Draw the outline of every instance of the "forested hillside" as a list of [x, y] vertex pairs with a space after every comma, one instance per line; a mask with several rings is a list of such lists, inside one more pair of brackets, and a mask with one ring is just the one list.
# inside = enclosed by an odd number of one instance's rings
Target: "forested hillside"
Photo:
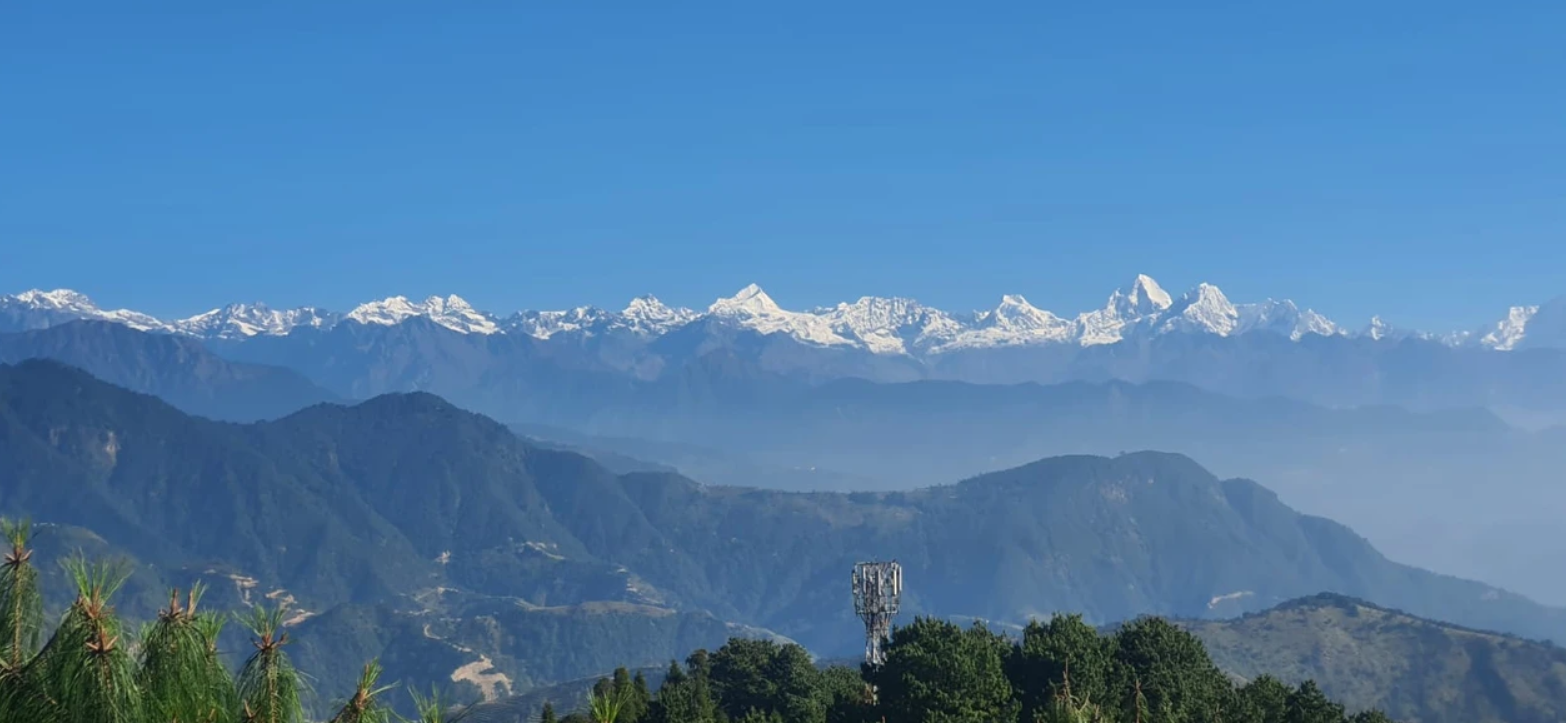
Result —
[[1160, 618], [1142, 618], [1104, 636], [1074, 615], [1030, 625], [1014, 640], [977, 625], [966, 627], [926, 617], [894, 630], [884, 665], [878, 668], [816, 667], [801, 647], [736, 638], [713, 652], [698, 649], [683, 664], [671, 663], [654, 694], [645, 674], [621, 669], [587, 689], [555, 689], [565, 700], [537, 696], [475, 707], [468, 714], [471, 723], [525, 723], [529, 721], [602, 721], [611, 710], [617, 723], [868, 723], [885, 719], [921, 723], [1086, 723], [1116, 721], [1203, 723], [1218, 720], [1245, 723], [1377, 723], [1391, 720], [1376, 710], [1348, 711], [1308, 681], [1290, 687], [1268, 676], [1237, 685], [1212, 663], [1197, 638]]
[[1377, 707], [1400, 720], [1428, 723], [1474, 723], [1481, 720], [1511, 723], [1553, 723], [1566, 719], [1566, 650], [1549, 644], [1432, 621], [1346, 597], [1321, 594], [1232, 620], [1180, 623], [1201, 639], [1220, 668], [1248, 680], [1268, 674], [1293, 684], [1312, 679], [1335, 698], [1353, 707]]
[[[0, 371], [0, 512], [86, 529], [180, 588], [202, 580], [228, 601], [289, 600], [312, 641], [311, 659], [332, 670], [353, 669], [346, 661], [382, 656], [394, 680], [447, 676], [465, 666], [510, 680], [511, 691], [592, 675], [612, 664], [640, 666], [747, 631], [785, 636], [827, 656], [854, 650], [861, 636], [846, 594], [846, 573], [857, 560], [897, 558], [907, 571], [906, 612], [947, 618], [972, 617], [1017, 625], [1059, 611], [1079, 612], [1096, 625], [1148, 614], [1215, 619], [1327, 590], [1436, 618], [1539, 638], [1566, 638], [1564, 614], [1502, 591], [1392, 563], [1346, 527], [1295, 513], [1254, 481], [1217, 479], [1187, 457], [1153, 453], [1055, 458], [951, 485], [898, 493], [802, 494], [702, 485], [667, 472], [613, 473], [583, 456], [529, 445], [503, 426], [426, 394], [390, 395], [350, 407], [319, 405], [277, 421], [240, 426], [191, 417], [152, 397], [124, 391], [60, 364], [33, 361]], [[453, 681], [451, 691], [475, 696], [476, 684]], [[326, 687], [342, 692], [347, 681], [327, 678]]]

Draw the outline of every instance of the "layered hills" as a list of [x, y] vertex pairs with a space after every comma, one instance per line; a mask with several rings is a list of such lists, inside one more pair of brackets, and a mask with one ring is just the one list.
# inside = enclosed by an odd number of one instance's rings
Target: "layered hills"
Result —
[[[780, 633], [826, 655], [853, 651], [861, 635], [846, 598], [845, 572], [857, 559], [898, 558], [908, 572], [907, 612], [1016, 622], [1066, 609], [1103, 623], [1145, 613], [1204, 618], [1236, 614], [1328, 590], [1431, 617], [1538, 638], [1566, 639], [1566, 614], [1497, 589], [1392, 563], [1346, 527], [1293, 511], [1254, 481], [1218, 478], [1184, 456], [1158, 453], [1058, 457], [948, 485], [901, 492], [795, 493], [703, 485], [663, 470], [617, 474], [579, 454], [531, 445], [502, 425], [425, 393], [390, 395], [349, 407], [322, 403], [275, 421], [242, 425], [205, 420], [57, 363], [28, 361], [0, 371], [0, 512], [89, 529], [108, 544], [177, 579], [205, 576], [274, 601], [291, 598], [302, 634], [315, 625], [318, 660], [356, 660], [378, 650], [402, 666], [401, 675], [429, 678], [431, 665], [471, 696], [486, 679], [551, 683], [600, 671], [611, 639], [618, 664], [652, 665], [736, 629]], [[555, 655], [564, 640], [583, 651], [576, 664]], [[537, 638], [507, 633], [533, 625]]]
[[[674, 468], [707, 483], [803, 490], [893, 490], [940, 484], [1050, 456], [1155, 449], [1188, 453], [1221, 475], [1263, 479], [1295, 508], [1348, 523], [1397, 559], [1510, 587], [1552, 601], [1566, 601], [1563, 582], [1534, 572], [1539, 566], [1566, 563], [1566, 543], [1539, 533], [1566, 511], [1566, 497], [1549, 481], [1566, 461], [1560, 430], [1516, 429], [1492, 412], [1474, 407], [1412, 413], [1384, 406], [1330, 407], [1263, 395], [1267, 389], [1286, 387], [1304, 397], [1321, 373], [1368, 379], [1398, 398], [1433, 402], [1450, 393], [1549, 399], [1557, 388], [1566, 400], [1566, 377], [1548, 349], [1509, 352], [1451, 349], [1431, 341], [1316, 336], [1293, 342], [1279, 335], [1201, 336], [1167, 334], [1145, 343], [1162, 346], [1186, 345], [1185, 373], [1213, 386], [1244, 386], [1248, 394], [1228, 395], [1176, 381], [1124, 382], [1114, 374], [1088, 383], [987, 385], [937, 380], [884, 383], [776, 371], [812, 359], [849, 374], [867, 357], [886, 372], [907, 360], [801, 345], [784, 335], [736, 331], [712, 340], [697, 322], [665, 334], [650, 345], [633, 335], [538, 339], [524, 334], [461, 333], [414, 315], [393, 324], [347, 322], [231, 341], [211, 340], [209, 352], [189, 337], [141, 332], [110, 322], [76, 322], [0, 338], [4, 359], [47, 356], [79, 365], [135, 390], [156, 394], [187, 411], [231, 421], [271, 418], [334, 395], [350, 399], [414, 390], [428, 391], [558, 446], [588, 451], [620, 470]], [[1072, 352], [1141, 357], [1131, 341]], [[1379, 359], [1375, 365], [1330, 362], [1344, 348]], [[1241, 360], [1263, 378], [1253, 385], [1224, 360]], [[1015, 354], [1047, 353], [1032, 346]]]
[[53, 359], [80, 367], [111, 383], [156, 395], [187, 412], [217, 419], [247, 421], [279, 417], [312, 404], [339, 398], [298, 373], [285, 368], [231, 361], [211, 352], [199, 341], [185, 337], [142, 333], [122, 323], [98, 320], [74, 321], [38, 329], [0, 335], [0, 362], [16, 362], [31, 358]]

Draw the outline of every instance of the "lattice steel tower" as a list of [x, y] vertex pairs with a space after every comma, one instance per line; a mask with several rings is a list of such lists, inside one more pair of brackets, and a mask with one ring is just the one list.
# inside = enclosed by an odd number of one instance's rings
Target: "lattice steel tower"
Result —
[[886, 562], [864, 562], [856, 564], [853, 571], [852, 582], [855, 611], [859, 618], [864, 621], [866, 632], [865, 660], [869, 666], [880, 666], [884, 661], [883, 642], [890, 637], [892, 619], [898, 614], [902, 589], [902, 573], [900, 565], [896, 561]]

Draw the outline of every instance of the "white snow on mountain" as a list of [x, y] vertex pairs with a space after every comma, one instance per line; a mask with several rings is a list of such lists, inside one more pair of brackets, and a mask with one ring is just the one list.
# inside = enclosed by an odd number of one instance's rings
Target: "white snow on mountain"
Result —
[[167, 324], [152, 316], [127, 309], [109, 310], [101, 309], [86, 295], [67, 289], [48, 291], [34, 289], [14, 295], [0, 296], [0, 313], [19, 319], [28, 318], [30, 322], [12, 324], [16, 328], [39, 328], [72, 320], [87, 319], [115, 322], [142, 331], [167, 331]]
[[1104, 308], [1080, 314], [1077, 318], [1078, 343], [1083, 346], [1089, 346], [1115, 343], [1122, 340], [1130, 327], [1147, 320], [1155, 319], [1174, 303], [1169, 294], [1150, 277], [1139, 274], [1128, 287], [1113, 292]]
[[1195, 290], [1188, 292], [1170, 306], [1159, 320], [1158, 329], [1160, 333], [1205, 333], [1227, 336], [1239, 326], [1240, 318], [1239, 311], [1216, 286], [1206, 283], [1200, 283]]
[[1107, 308], [1115, 310], [1124, 318], [1140, 318], [1158, 314], [1168, 309], [1174, 303], [1171, 297], [1153, 278], [1140, 273], [1126, 290], [1116, 290], [1110, 297]]
[[274, 310], [261, 303], [249, 304], [234, 304], [170, 323], [172, 331], [204, 338], [239, 339], [261, 335], [283, 336], [300, 327], [317, 328], [328, 328], [339, 321], [339, 315], [310, 306], [287, 310]]
[[1265, 331], [1286, 336], [1296, 342], [1307, 335], [1333, 336], [1343, 333], [1336, 324], [1322, 315], [1310, 309], [1300, 310], [1294, 302], [1288, 300], [1278, 301], [1270, 299], [1254, 304], [1242, 304], [1235, 307], [1238, 314], [1238, 320], [1234, 333], [1238, 334]]
[[962, 324], [945, 312], [924, 306], [909, 298], [863, 297], [851, 304], [845, 303], [811, 312], [826, 319], [834, 333], [841, 337], [858, 340], [866, 349], [879, 354], [899, 354], [934, 347], [951, 340], [963, 331]]
[[1022, 295], [1005, 295], [995, 309], [974, 314], [972, 322], [946, 342], [930, 347], [932, 354], [961, 350], [1052, 343], [1069, 343], [1076, 337], [1077, 323], [1033, 306]]
[[806, 312], [793, 312], [782, 309], [757, 284], [750, 284], [731, 297], [719, 299], [708, 308], [708, 315], [718, 319], [763, 334], [783, 333], [804, 342], [825, 346], [855, 346], [854, 342], [834, 332], [830, 321], [823, 316]]
[[1360, 336], [1367, 337], [1376, 341], [1399, 338], [1399, 330], [1387, 323], [1378, 315], [1372, 317], [1366, 328], [1360, 332]]
[[1539, 306], [1515, 306], [1510, 308], [1506, 317], [1496, 323], [1479, 338], [1478, 343], [1492, 349], [1506, 351], [1515, 349], [1526, 337], [1529, 324], [1539, 310]]
[[686, 325], [700, 317], [700, 313], [688, 308], [668, 306], [650, 294], [634, 298], [620, 314], [620, 323], [626, 328], [642, 334], [654, 336], [663, 334]]
[[533, 311], [529, 310], [518, 312], [500, 323], [504, 332], [518, 332], [540, 339], [547, 339], [557, 334], [577, 332], [589, 333], [604, 323], [610, 313], [597, 307], [586, 306], [568, 310]]
[[[545, 340], [563, 334], [595, 335], [625, 332], [649, 340], [703, 319], [763, 334], [782, 334], [808, 345], [856, 348], [883, 355], [924, 355], [993, 348], [1051, 344], [1100, 345], [1148, 335], [1175, 334], [1235, 335], [1270, 332], [1296, 341], [1310, 335], [1349, 335], [1345, 330], [1321, 314], [1284, 299], [1234, 305], [1216, 286], [1204, 283], [1175, 299], [1146, 274], [1110, 294], [1104, 306], [1069, 319], [1032, 305], [1022, 295], [1005, 295], [995, 308], [963, 315], [952, 314], [904, 297], [872, 297], [802, 312], [785, 310], [754, 283], [703, 311], [668, 306], [651, 295], [634, 298], [621, 312], [586, 306], [560, 311], [521, 311], [502, 321], [456, 296], [432, 296], [419, 303], [400, 295], [360, 305], [345, 315], [310, 307], [276, 311], [263, 304], [235, 304], [171, 322], [130, 310], [103, 310], [81, 293], [64, 289], [0, 296], [0, 331], [42, 328], [79, 318], [112, 321], [142, 330], [224, 339], [285, 335], [299, 328], [329, 329], [344, 320], [373, 325], [394, 325], [420, 317], [460, 333], [519, 333]], [[1420, 338], [1455, 346], [1473, 346], [1503, 351], [1540, 346], [1566, 347], [1566, 298], [1545, 305], [1512, 307], [1505, 318], [1477, 332], [1431, 334], [1395, 329], [1378, 317], [1356, 335], [1374, 340]]]
[[650, 294], [633, 299], [621, 312], [614, 312], [591, 306], [586, 306], [564, 311], [522, 311], [505, 320], [502, 325], [505, 331], [518, 331], [540, 339], [547, 339], [560, 333], [580, 333], [590, 335], [622, 330], [646, 337], [658, 336], [678, 328], [700, 317], [699, 313], [690, 309], [669, 307]]
[[360, 305], [346, 315], [346, 319], [369, 325], [395, 325], [414, 317], [427, 318], [437, 324], [462, 333], [494, 334], [500, 332], [500, 327], [492, 317], [477, 310], [460, 297], [452, 295], [447, 297], [431, 296], [421, 303], [414, 303], [404, 296], [396, 296]]

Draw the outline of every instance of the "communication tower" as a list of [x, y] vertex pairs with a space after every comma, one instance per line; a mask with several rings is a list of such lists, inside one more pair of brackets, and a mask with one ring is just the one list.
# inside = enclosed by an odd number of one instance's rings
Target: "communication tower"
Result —
[[902, 569], [896, 561], [884, 562], [862, 562], [855, 565], [852, 576], [852, 587], [856, 614], [864, 622], [866, 630], [866, 642], [865, 659], [869, 666], [880, 666], [884, 661], [883, 642], [890, 637], [892, 619], [898, 614], [902, 589]]

